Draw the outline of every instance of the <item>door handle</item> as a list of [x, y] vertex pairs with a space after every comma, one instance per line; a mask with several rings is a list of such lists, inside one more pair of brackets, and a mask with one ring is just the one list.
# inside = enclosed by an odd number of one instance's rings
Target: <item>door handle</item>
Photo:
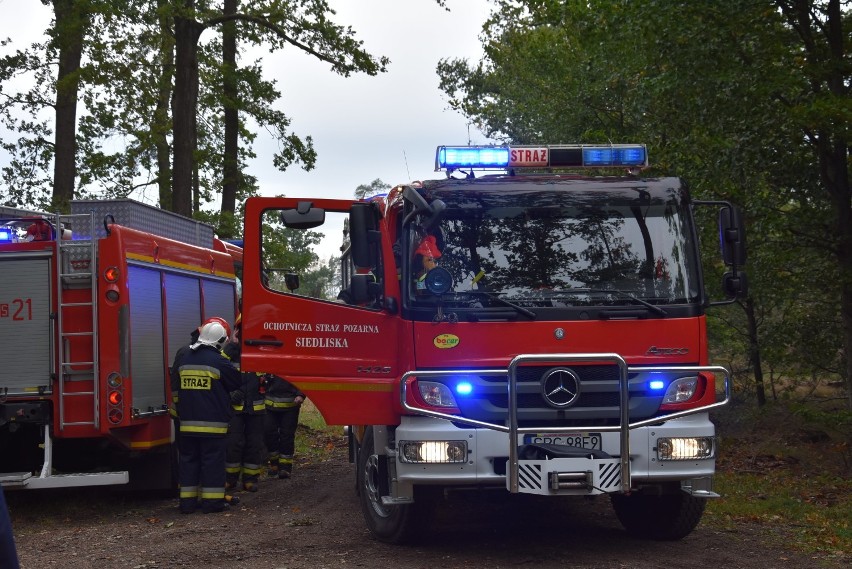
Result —
[[283, 341], [278, 340], [256, 339], [246, 339], [244, 343], [250, 346], [273, 346], [278, 347], [283, 346]]

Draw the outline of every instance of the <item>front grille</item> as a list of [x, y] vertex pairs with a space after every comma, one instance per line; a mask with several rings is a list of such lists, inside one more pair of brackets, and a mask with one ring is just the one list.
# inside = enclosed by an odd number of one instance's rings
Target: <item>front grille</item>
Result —
[[[619, 398], [619, 368], [614, 365], [574, 365], [546, 366], [533, 365], [517, 367], [517, 414], [519, 427], [558, 426], [586, 425], [591, 426], [603, 426], [618, 425], [620, 417]], [[489, 423], [508, 424], [508, 378], [503, 375], [485, 375], [470, 371], [465, 374], [465, 379], [474, 386], [470, 395], [456, 397], [463, 417]], [[542, 392], [542, 380], [545, 374], [556, 367], [570, 369], [578, 379], [579, 395], [572, 405], [566, 408], [555, 408], [546, 401]], [[629, 376], [629, 414], [631, 421], [652, 417], [657, 413], [663, 395], [649, 393], [640, 374], [632, 372]]]

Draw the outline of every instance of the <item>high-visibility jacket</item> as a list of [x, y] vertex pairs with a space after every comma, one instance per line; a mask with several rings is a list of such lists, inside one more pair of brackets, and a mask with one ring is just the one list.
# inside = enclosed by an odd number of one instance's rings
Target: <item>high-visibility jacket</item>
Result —
[[294, 401], [297, 396], [305, 398], [305, 394], [290, 382], [278, 376], [271, 374], [266, 374], [265, 402], [266, 409], [271, 412], [282, 411], [300, 405]]
[[178, 420], [177, 408], [177, 404], [179, 400], [179, 393], [180, 379], [178, 367], [179, 363], [187, 352], [191, 351], [191, 345], [197, 342], [199, 335], [199, 328], [191, 330], [189, 343], [179, 348], [175, 354], [172, 365], [169, 369], [170, 377], [170, 388], [172, 400], [169, 409], [169, 413], [174, 420]]
[[241, 381], [240, 374], [220, 351], [213, 346], [201, 345], [197, 349], [186, 352], [177, 365], [180, 383], [177, 410], [180, 421], [180, 434], [199, 436], [223, 436], [227, 433], [229, 420], [232, 413], [230, 406], [230, 392], [240, 388]]
[[[242, 372], [241, 390], [243, 394], [243, 401], [239, 403], [232, 399], [231, 406], [235, 413], [248, 414], [257, 414], [264, 413], [266, 409], [263, 394], [265, 387], [264, 374], [253, 372]], [[240, 346], [234, 343], [229, 343], [223, 351], [224, 355], [232, 362], [236, 369], [240, 370], [240, 357], [241, 353]]]

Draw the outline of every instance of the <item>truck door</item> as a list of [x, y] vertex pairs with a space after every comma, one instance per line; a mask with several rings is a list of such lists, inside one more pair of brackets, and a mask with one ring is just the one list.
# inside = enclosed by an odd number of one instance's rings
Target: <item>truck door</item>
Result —
[[[394, 399], [395, 384], [401, 373], [398, 357], [400, 327], [399, 318], [385, 307], [375, 290], [386, 289], [387, 272], [395, 276], [395, 271], [385, 270], [379, 243], [375, 241], [374, 266], [353, 266], [345, 249], [343, 229], [354, 202], [347, 200], [301, 200], [293, 198], [251, 198], [246, 202], [244, 264], [242, 290], [242, 369], [270, 373], [283, 377], [298, 386], [319, 409], [328, 424], [396, 424], [400, 405]], [[365, 278], [370, 278], [371, 300], [347, 305], [343, 290], [356, 274], [363, 295]], [[334, 246], [322, 245], [321, 234], [333, 240]]]

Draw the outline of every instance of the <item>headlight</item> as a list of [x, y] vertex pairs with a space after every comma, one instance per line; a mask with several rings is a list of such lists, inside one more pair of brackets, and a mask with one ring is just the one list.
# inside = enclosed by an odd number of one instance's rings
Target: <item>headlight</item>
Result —
[[458, 406], [452, 393], [448, 387], [441, 383], [429, 381], [419, 381], [417, 383], [420, 395], [424, 402], [431, 406], [437, 407], [454, 408]]
[[688, 401], [695, 394], [698, 383], [698, 376], [686, 377], [677, 379], [671, 383], [666, 391], [662, 402], [663, 404], [672, 403], [682, 403]]
[[463, 463], [467, 461], [467, 441], [400, 441], [398, 444], [400, 461], [404, 463]]
[[692, 438], [658, 438], [656, 450], [658, 460], [665, 461], [705, 459], [713, 458], [714, 454], [714, 445], [712, 437], [696, 437]]

